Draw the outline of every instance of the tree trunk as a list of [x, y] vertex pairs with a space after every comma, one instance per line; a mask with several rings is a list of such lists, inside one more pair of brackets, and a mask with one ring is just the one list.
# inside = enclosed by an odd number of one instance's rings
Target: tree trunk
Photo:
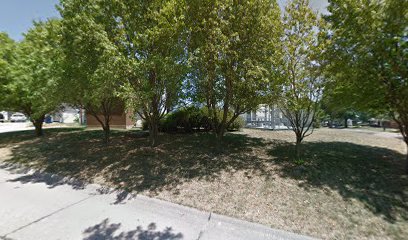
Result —
[[408, 141], [405, 141], [407, 150], [406, 156], [405, 171], [405, 172], [408, 176]]
[[408, 176], [408, 116], [407, 116], [408, 114], [400, 114], [400, 116], [405, 116], [404, 118], [400, 119], [399, 119], [394, 115], [393, 117], [396, 122], [397, 122], [400, 132], [403, 137], [404, 142], [406, 143], [407, 152], [406, 161], [405, 172]]
[[220, 126], [216, 133], [217, 140], [220, 145], [222, 142], [223, 137], [225, 132], [225, 130], [224, 126]]
[[33, 120], [32, 122], [35, 128], [35, 132], [36, 136], [42, 136], [43, 134], [43, 124], [45, 117], [44, 115], [38, 118]]
[[110, 127], [109, 123], [105, 123], [104, 127], [103, 125], [104, 135], [104, 141], [107, 145], [110, 141]]
[[297, 160], [301, 159], [301, 143], [300, 142], [296, 142], [296, 156]]
[[158, 133], [158, 122], [155, 120], [151, 119], [149, 125], [149, 140], [152, 147], [153, 145], [153, 147], [157, 145]]
[[347, 116], [344, 120], [345, 129], [346, 128], [348, 128], [348, 124], [346, 123], [348, 123], [347, 119], [348, 121]]
[[302, 139], [300, 135], [301, 134], [296, 134], [296, 146], [295, 144], [296, 152], [296, 156], [297, 160], [300, 160], [302, 156], [301, 147], [301, 143]]

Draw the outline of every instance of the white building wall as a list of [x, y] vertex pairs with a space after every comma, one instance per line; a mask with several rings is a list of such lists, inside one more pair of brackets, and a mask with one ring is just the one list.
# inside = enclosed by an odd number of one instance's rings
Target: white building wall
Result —
[[79, 120], [79, 116], [80, 116], [79, 112], [80, 110], [68, 106], [64, 106], [63, 109], [56, 113], [55, 113], [52, 115], [53, 119], [54, 122], [67, 123], [77, 123]]
[[246, 126], [249, 127], [259, 128], [278, 129], [289, 129], [289, 122], [284, 116], [280, 109], [276, 106], [271, 106], [264, 104], [260, 104], [258, 110], [247, 113], [244, 118], [246, 121]]
[[0, 111], [0, 113], [4, 116], [4, 120], [7, 121], [10, 119], [11, 113], [11, 112], [4, 111]]

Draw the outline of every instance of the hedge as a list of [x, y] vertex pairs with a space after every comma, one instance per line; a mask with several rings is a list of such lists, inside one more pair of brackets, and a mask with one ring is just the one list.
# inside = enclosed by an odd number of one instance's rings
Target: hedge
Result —
[[[212, 128], [211, 123], [211, 119], [208, 112], [207, 108], [188, 107], [186, 108], [181, 108], [168, 114], [160, 121], [159, 126], [159, 131], [164, 132], [171, 132], [182, 131], [186, 132], [203, 131], [210, 131]], [[245, 125], [244, 121], [241, 117], [237, 117], [227, 130], [232, 131], [241, 129]], [[148, 130], [148, 125], [145, 120], [142, 127], [144, 130]], [[232, 111], [228, 115], [228, 119], [231, 119], [232, 115]], [[221, 117], [221, 111], [219, 111], [219, 120]]]

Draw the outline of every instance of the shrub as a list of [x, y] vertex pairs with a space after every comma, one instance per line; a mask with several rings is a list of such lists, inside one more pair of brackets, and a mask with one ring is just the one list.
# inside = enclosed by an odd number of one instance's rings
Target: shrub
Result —
[[320, 128], [321, 126], [321, 122], [317, 120], [316, 119], [313, 123], [312, 127], [315, 128]]
[[243, 118], [239, 116], [239, 117], [236, 118], [228, 128], [227, 130], [230, 131], [235, 131], [239, 130], [245, 126], [245, 122]]
[[169, 113], [160, 121], [159, 126], [159, 131], [164, 132], [168, 132], [177, 131], [177, 117], [175, 114], [171, 113]]
[[166, 117], [164, 118], [162, 130], [165, 131], [176, 131], [180, 129], [186, 132], [191, 132], [195, 130], [200, 130], [203, 126], [203, 120], [205, 117], [202, 110], [196, 107], [189, 107], [187, 108], [182, 108], [175, 111], [166, 115]]
[[[164, 132], [173, 132], [181, 130], [185, 132], [202, 131], [208, 131], [212, 130], [211, 119], [208, 112], [207, 108], [200, 108], [192, 106], [193, 107], [181, 108], [168, 114], [159, 122], [159, 131]], [[228, 128], [227, 130], [230, 131], [238, 130], [244, 126], [244, 120], [239, 116]], [[146, 121], [143, 121], [142, 126], [143, 131], [148, 129], [148, 125]], [[228, 117], [228, 121], [232, 116], [231, 112]], [[219, 112], [219, 120], [221, 117], [221, 109]]]

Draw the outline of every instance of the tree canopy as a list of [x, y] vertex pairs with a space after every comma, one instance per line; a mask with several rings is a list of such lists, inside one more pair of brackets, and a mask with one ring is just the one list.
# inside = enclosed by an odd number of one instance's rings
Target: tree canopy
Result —
[[[16, 44], [6, 33], [0, 32], [0, 94], [3, 96], [7, 95], [6, 86], [11, 80], [11, 67], [15, 60], [16, 56]], [[4, 100], [4, 98], [0, 98], [0, 105], [2, 108], [6, 107]]]
[[125, 59], [115, 41], [119, 41], [117, 34], [118, 26], [117, 22], [113, 20], [115, 17], [112, 12], [112, 1], [88, 1], [66, 0], [61, 2], [60, 12], [62, 16], [62, 31], [61, 52], [63, 60], [62, 64], [64, 69], [63, 80], [60, 85], [60, 89], [64, 89], [64, 98], [66, 102], [84, 109], [100, 123], [105, 132], [105, 141], [109, 142], [110, 126], [110, 122], [114, 113], [124, 109], [124, 103], [118, 98], [118, 91], [124, 83], [126, 74]]
[[[330, 66], [328, 71], [331, 81], [328, 89], [332, 95], [343, 101], [337, 101], [361, 109], [380, 111], [391, 114], [399, 127], [404, 140], [408, 145], [408, 32], [408, 2], [403, 0], [368, 1], [362, 0], [331, 0], [328, 9], [331, 14], [326, 17], [331, 25], [331, 39], [332, 43], [329, 49]], [[408, 171], [408, 154], [407, 156], [407, 173]]]
[[[274, 77], [276, 60], [279, 52], [278, 47], [279, 38], [281, 31], [280, 10], [276, 1], [270, 0], [227, 1], [209, 0], [202, 1], [196, 0], [187, 3], [186, 19], [190, 35], [188, 43], [189, 58], [192, 68], [190, 78], [197, 100], [207, 106], [213, 121], [213, 128], [219, 139], [223, 136], [226, 129], [239, 115], [254, 109], [261, 103], [266, 91], [269, 82], [275, 81]], [[233, 116], [228, 119], [229, 110], [233, 112]]]
[[319, 110], [319, 105], [324, 87], [325, 81], [323, 77], [323, 68], [325, 64], [322, 56], [325, 50], [326, 34], [324, 22], [309, 6], [309, 0], [293, 0], [286, 6], [283, 21], [284, 32], [281, 41], [281, 45], [282, 57], [280, 66], [281, 79], [281, 83], [272, 95], [278, 94], [278, 104], [285, 116], [289, 121], [292, 129], [295, 133], [298, 153], [298, 157], [300, 157], [300, 144], [303, 138], [311, 134], [312, 126], [315, 120], [316, 115]]
[[42, 135], [42, 125], [45, 115], [52, 112], [57, 109], [60, 104], [61, 99], [59, 98], [60, 94], [56, 91], [61, 69], [58, 64], [58, 50], [60, 35], [59, 36], [60, 24], [59, 20], [49, 20], [46, 22], [35, 22], [33, 27], [26, 33], [23, 40], [15, 46], [15, 58], [10, 66], [9, 75], [10, 79], [3, 87], [7, 93], [3, 97], [4, 106], [7, 110], [14, 111], [20, 111], [24, 113], [28, 116], [35, 126], [37, 135]]
[[159, 0], [149, 1], [122, 1], [119, 5], [119, 24], [123, 27], [121, 36], [123, 40], [122, 48], [126, 57], [129, 68], [129, 75], [123, 89], [122, 95], [131, 109], [136, 112], [148, 123], [150, 135], [150, 144], [157, 145], [158, 125], [163, 116], [178, 102], [181, 89], [182, 82], [186, 74], [186, 53], [184, 17], [183, 11], [185, 6], [184, 1], [167, 0], [163, 1]]

